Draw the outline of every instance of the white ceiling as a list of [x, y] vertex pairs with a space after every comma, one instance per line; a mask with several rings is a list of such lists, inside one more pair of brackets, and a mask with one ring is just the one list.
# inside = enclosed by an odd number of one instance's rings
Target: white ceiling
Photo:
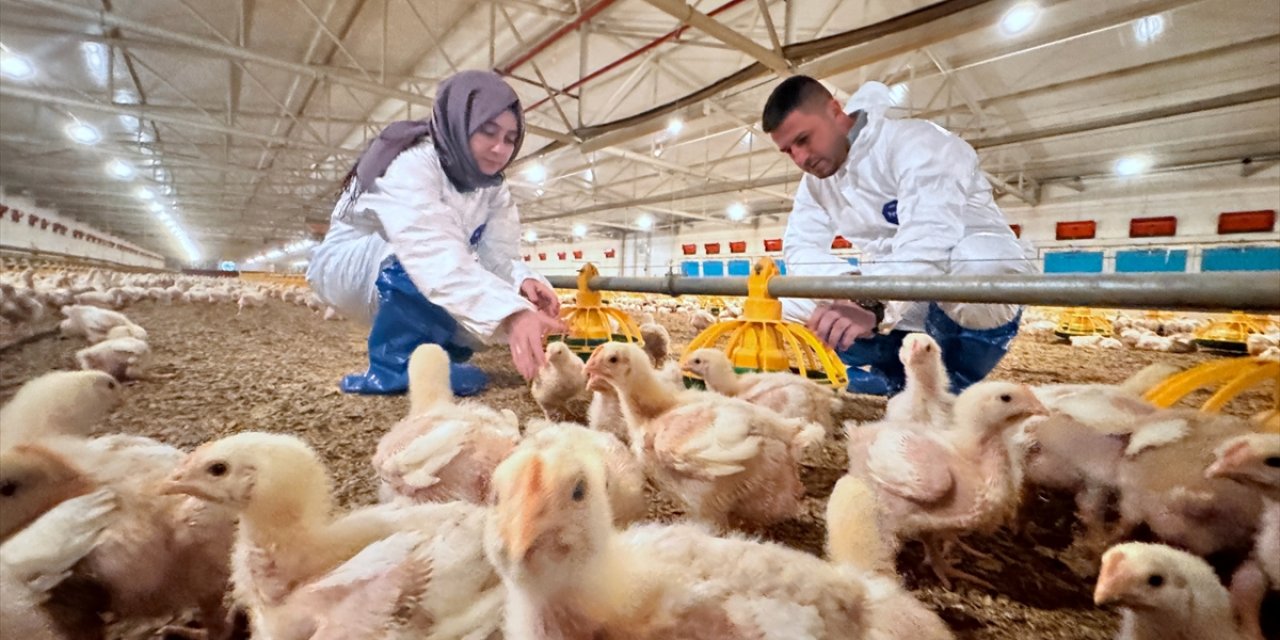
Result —
[[[1142, 153], [1160, 170], [1280, 158], [1280, 4], [1271, 0], [1038, 0], [1033, 24], [1012, 36], [999, 26], [1015, 2], [990, 0], [711, 0], [695, 3], [691, 26], [675, 34], [688, 10], [683, 0], [506, 0], [472, 3], [437, 0], [0, 0], [0, 43], [36, 66], [33, 79], [0, 81], [0, 184], [171, 256], [177, 245], [135, 193], [139, 184], [170, 193], [166, 201], [206, 258], [239, 259], [297, 239], [327, 219], [339, 181], [369, 137], [387, 122], [427, 114], [436, 82], [458, 68], [496, 68], [508, 75], [529, 111], [530, 135], [510, 178], [524, 217], [545, 239], [586, 223], [591, 236], [627, 232], [646, 217], [657, 226], [723, 224], [730, 203], [745, 202], [754, 216], [783, 213], [799, 173], [757, 129], [761, 105], [783, 73], [810, 73], [846, 96], [866, 79], [905, 86], [902, 114], [931, 118], [972, 141], [1003, 197], [1038, 202], [1040, 184], [1111, 175], [1117, 158]], [[74, 118], [95, 126], [105, 139], [94, 147], [75, 144], [63, 132]], [[102, 168], [112, 157], [126, 160], [140, 169], [133, 181], [114, 180]], [[100, 42], [110, 69], [91, 74], [83, 46]], [[536, 162], [547, 169], [547, 180], [535, 184], [525, 171]], [[684, 124], [677, 134], [666, 129], [675, 117]], [[1149, 43], [1138, 36], [1160, 31]]]

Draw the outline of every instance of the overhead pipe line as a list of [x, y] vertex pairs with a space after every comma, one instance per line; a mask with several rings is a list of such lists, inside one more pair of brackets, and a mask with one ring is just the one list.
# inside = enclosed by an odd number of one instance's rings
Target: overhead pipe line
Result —
[[[1171, 274], [1031, 275], [981, 276], [777, 276], [770, 279], [767, 290], [772, 297], [1007, 304], [1200, 311], [1239, 311], [1270, 312], [1280, 310], [1280, 290], [1273, 279], [1246, 272]], [[636, 277], [596, 276], [588, 282], [591, 290], [665, 294], [670, 296], [691, 295], [747, 296], [747, 277], [700, 278], [671, 275], [664, 277]], [[547, 276], [553, 288], [576, 289], [576, 276]]]

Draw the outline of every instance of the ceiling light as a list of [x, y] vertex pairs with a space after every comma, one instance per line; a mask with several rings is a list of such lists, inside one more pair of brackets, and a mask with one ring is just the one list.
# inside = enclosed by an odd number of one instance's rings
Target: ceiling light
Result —
[[148, 208], [155, 213], [160, 213], [164, 211], [163, 205], [156, 201], [152, 201], [148, 204]]
[[661, 156], [663, 152], [663, 148], [660, 146], [658, 146], [654, 148], [652, 153], [654, 157], [661, 157]]
[[143, 187], [139, 187], [135, 192], [138, 198], [145, 200], [152, 200], [155, 198], [155, 194], [149, 188]]
[[635, 220], [636, 226], [643, 230], [648, 230], [652, 228], [654, 224], [654, 220], [652, 216], [648, 214], [643, 214]]
[[738, 202], [734, 202], [727, 207], [726, 214], [729, 219], [733, 221], [740, 221], [746, 218], [748, 214], [748, 208], [742, 203]]
[[545, 181], [548, 175], [548, 171], [544, 165], [535, 163], [526, 168], [524, 172], [525, 177], [529, 180], [536, 183], [541, 183]]
[[908, 86], [904, 83], [898, 83], [890, 87], [890, 97], [895, 105], [901, 106], [906, 103], [909, 93]]
[[1115, 173], [1120, 176], [1135, 176], [1146, 172], [1152, 164], [1151, 158], [1145, 156], [1129, 156], [1118, 159], [1115, 163], [1114, 168]]
[[589, 182], [594, 182], [595, 177], [593, 169], [589, 168], [584, 171], [584, 179]]
[[107, 84], [109, 73], [108, 51], [106, 46], [97, 42], [82, 42], [81, 51], [90, 75], [96, 84], [103, 87]]
[[92, 126], [77, 120], [67, 126], [64, 130], [67, 136], [76, 143], [87, 145], [93, 145], [98, 143], [101, 139], [101, 135], [97, 129]]
[[1009, 9], [1000, 20], [1000, 28], [1005, 35], [1016, 35], [1026, 30], [1032, 26], [1038, 17], [1040, 9], [1035, 3], [1025, 2], [1016, 5]]
[[118, 180], [129, 180], [133, 178], [136, 172], [132, 165], [124, 161], [117, 158], [110, 161], [105, 165], [105, 171], [109, 176]]
[[27, 57], [6, 49], [0, 49], [0, 75], [15, 80], [26, 80], [35, 76], [35, 67]]
[[683, 128], [684, 124], [682, 120], [678, 118], [674, 118], [669, 120], [666, 126], [666, 134], [670, 137], [674, 137], [680, 134]]
[[524, 234], [524, 238], [525, 242], [530, 243], [536, 243], [538, 239], [538, 235], [535, 229], [528, 229]]
[[1165, 28], [1165, 22], [1164, 17], [1160, 14], [1156, 14], [1139, 19], [1133, 23], [1133, 33], [1138, 42], [1142, 44], [1148, 44], [1156, 40], [1163, 32]]
[[579, 223], [572, 226], [572, 233], [574, 237], [581, 238], [586, 236], [588, 232], [588, 225], [581, 223]]

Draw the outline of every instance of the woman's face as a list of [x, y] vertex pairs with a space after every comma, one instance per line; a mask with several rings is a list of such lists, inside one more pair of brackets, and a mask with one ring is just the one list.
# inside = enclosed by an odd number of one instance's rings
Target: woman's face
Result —
[[500, 172], [511, 160], [519, 133], [516, 115], [510, 110], [506, 110], [494, 119], [486, 122], [471, 135], [469, 142], [470, 150], [478, 168], [483, 173], [491, 176]]

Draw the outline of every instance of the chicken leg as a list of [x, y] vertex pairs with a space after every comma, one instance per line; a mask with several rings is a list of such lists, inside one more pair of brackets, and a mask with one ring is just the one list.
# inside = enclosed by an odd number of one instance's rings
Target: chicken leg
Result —
[[925, 561], [942, 584], [945, 589], [950, 590], [952, 586], [951, 578], [967, 581], [987, 589], [995, 590], [994, 586], [982, 579], [956, 568], [948, 561], [942, 548], [941, 540], [933, 536], [927, 536], [922, 540], [925, 551]]

